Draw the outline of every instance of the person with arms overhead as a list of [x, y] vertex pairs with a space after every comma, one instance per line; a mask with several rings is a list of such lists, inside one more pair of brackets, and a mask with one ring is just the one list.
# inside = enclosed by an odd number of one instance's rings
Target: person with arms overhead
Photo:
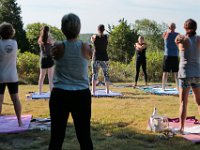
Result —
[[54, 41], [51, 35], [49, 30], [50, 30], [48, 26], [44, 26], [41, 31], [40, 34], [38, 41], [38, 43], [40, 47], [40, 72], [38, 84], [39, 92], [40, 95], [42, 92], [42, 88], [43, 84], [46, 74], [47, 73], [48, 73], [49, 85], [49, 89], [51, 92], [52, 88], [53, 71], [53, 67], [54, 63], [51, 55], [50, 54], [50, 49]]

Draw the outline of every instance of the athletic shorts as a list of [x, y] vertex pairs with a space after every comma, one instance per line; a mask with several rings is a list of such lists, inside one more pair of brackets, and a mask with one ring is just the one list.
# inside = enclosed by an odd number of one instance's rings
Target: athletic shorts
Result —
[[179, 87], [182, 88], [190, 88], [188, 87], [196, 88], [200, 88], [200, 77], [192, 77], [194, 78], [189, 78], [179, 79]]
[[45, 56], [47, 57], [42, 57], [41, 60], [41, 68], [44, 69], [51, 68], [54, 64], [54, 62], [51, 56]]
[[0, 94], [4, 94], [5, 92], [6, 85], [8, 88], [8, 90], [10, 94], [17, 94], [18, 92], [18, 82], [14, 82], [12, 83], [0, 83]]
[[179, 64], [178, 56], [164, 56], [163, 63], [163, 72], [172, 72], [170, 71], [174, 72], [178, 72]]

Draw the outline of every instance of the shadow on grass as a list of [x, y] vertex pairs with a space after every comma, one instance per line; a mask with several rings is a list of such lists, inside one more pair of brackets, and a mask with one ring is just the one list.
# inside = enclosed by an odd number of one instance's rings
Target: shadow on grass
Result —
[[7, 105], [12, 106], [14, 105], [11, 103], [10, 103], [3, 102], [3, 105]]
[[[160, 136], [151, 133], [147, 131], [137, 130], [133, 128], [131, 122], [116, 122], [112, 123], [92, 122], [92, 129], [91, 127], [92, 138], [94, 146], [94, 150], [143, 150], [147, 149], [156, 150], [186, 150], [190, 149], [194, 150], [200, 148], [200, 145], [196, 145], [179, 137], [175, 137], [168, 139], [161, 138]], [[50, 132], [48, 131], [33, 130], [18, 134], [0, 134], [0, 150], [47, 150], [50, 136]], [[77, 141], [73, 124], [69, 123], [66, 132], [66, 137], [63, 146], [63, 150], [79, 150], [79, 145]]]

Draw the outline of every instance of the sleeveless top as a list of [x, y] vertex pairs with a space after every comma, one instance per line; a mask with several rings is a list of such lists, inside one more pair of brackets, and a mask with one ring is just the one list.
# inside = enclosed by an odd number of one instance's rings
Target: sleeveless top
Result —
[[178, 48], [176, 44], [175, 43], [175, 39], [178, 34], [177, 32], [170, 32], [172, 33], [168, 33], [168, 37], [165, 39], [164, 40], [164, 55], [167, 56], [178, 56]]
[[50, 53], [50, 51], [52, 44], [46, 43], [48, 44], [41, 45], [40, 43], [39, 47], [40, 45], [40, 53], [41, 51], [40, 55], [41, 53], [41, 57], [47, 57], [51, 56]]
[[0, 83], [16, 82], [18, 81], [18, 77], [16, 64], [17, 60], [17, 54], [18, 46], [16, 41], [11, 39], [6, 39], [8, 40], [0, 40]]
[[94, 48], [95, 48], [92, 60], [107, 61], [109, 60], [108, 56], [107, 51], [108, 40], [107, 35], [103, 35], [101, 38], [99, 35], [96, 35], [96, 38], [94, 42]]
[[[145, 60], [146, 58], [146, 49], [148, 48], [145, 48], [141, 51], [137, 51], [136, 49], [136, 52], [137, 60]], [[140, 45], [139, 42], [138, 44]]]
[[63, 56], [60, 58], [61, 59], [55, 60], [55, 68], [53, 80], [53, 87], [58, 88], [65, 90], [83, 90], [89, 88], [88, 69], [88, 61], [82, 54], [82, 41], [75, 41], [71, 42], [67, 41], [64, 41], [64, 46], [65, 48]]
[[189, 42], [190, 46], [183, 51], [180, 51], [180, 55], [179, 72], [179, 78], [185, 78], [196, 77], [200, 77], [200, 50], [197, 46], [197, 36], [192, 36], [194, 37], [189, 37]]

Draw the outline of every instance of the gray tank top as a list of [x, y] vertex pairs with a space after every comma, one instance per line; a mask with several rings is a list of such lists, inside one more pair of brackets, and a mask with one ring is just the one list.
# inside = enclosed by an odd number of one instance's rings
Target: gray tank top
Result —
[[180, 55], [179, 72], [179, 78], [185, 78], [196, 77], [200, 77], [200, 50], [197, 46], [197, 36], [192, 36], [194, 37], [189, 37], [189, 42], [190, 46], [183, 51], [180, 51]]

